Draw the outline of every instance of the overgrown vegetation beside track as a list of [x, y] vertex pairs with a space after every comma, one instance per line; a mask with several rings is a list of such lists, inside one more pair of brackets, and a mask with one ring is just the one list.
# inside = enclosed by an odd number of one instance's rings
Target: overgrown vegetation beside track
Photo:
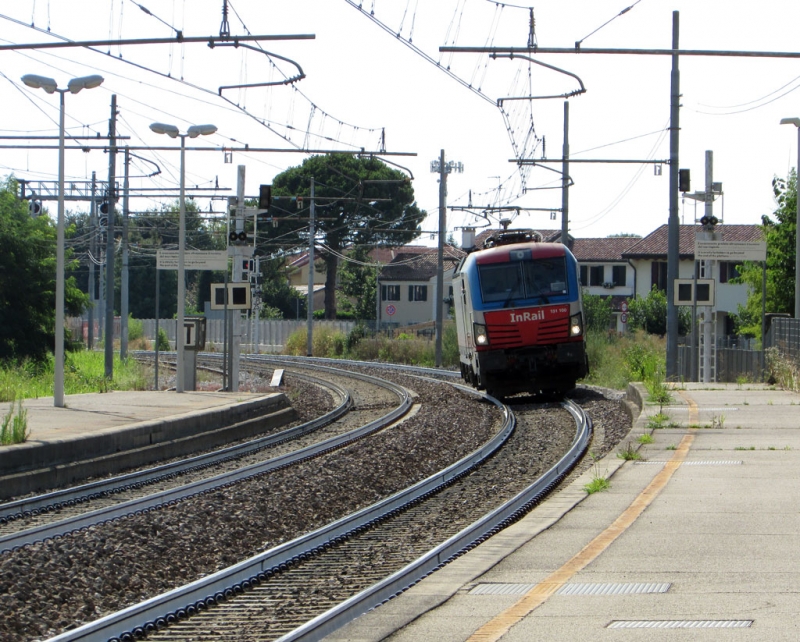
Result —
[[[106, 379], [104, 353], [98, 352], [79, 351], [66, 353], [65, 360], [64, 385], [65, 395], [73, 394], [107, 392], [113, 390], [147, 390], [149, 385], [143, 366], [131, 359], [124, 361], [115, 356], [113, 368], [114, 376], [112, 380]], [[7, 364], [0, 367], [0, 402], [14, 401], [15, 399], [36, 398], [53, 395], [54, 372], [54, 363], [52, 358], [41, 362], [27, 361], [17, 364]]]
[[622, 335], [615, 332], [605, 332], [590, 330], [587, 334], [587, 350], [590, 366], [590, 374], [584, 379], [583, 383], [616, 389], [624, 390], [630, 382], [644, 382], [650, 388], [663, 387], [666, 368], [666, 338], [638, 331]]

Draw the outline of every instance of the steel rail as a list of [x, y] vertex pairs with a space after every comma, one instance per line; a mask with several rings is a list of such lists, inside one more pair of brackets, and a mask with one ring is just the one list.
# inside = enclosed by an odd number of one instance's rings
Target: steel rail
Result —
[[561, 405], [572, 414], [576, 422], [576, 434], [570, 449], [562, 458], [534, 483], [507, 502], [394, 574], [315, 618], [288, 634], [279, 638], [277, 642], [309, 642], [319, 640], [361, 615], [403, 592], [444, 565], [478, 545], [524, 515], [558, 484], [572, 469], [588, 447], [592, 431], [591, 421], [582, 409], [569, 399]]
[[335, 421], [352, 407], [352, 398], [346, 389], [332, 382], [297, 373], [290, 375], [326, 388], [342, 400], [336, 408], [322, 416], [281, 432], [251, 440], [244, 443], [174, 462], [111, 478], [1, 504], [0, 509], [0, 524], [61, 508], [67, 505], [73, 505], [157, 482], [167, 478], [226, 462], [304, 435]]
[[[347, 376], [370, 382], [395, 392], [401, 400], [399, 405], [383, 416], [349, 432], [339, 435], [287, 454], [190, 484], [73, 517], [62, 521], [44, 525], [9, 535], [0, 538], [0, 551], [12, 550], [32, 543], [59, 538], [65, 534], [117, 519], [132, 514], [141, 513], [179, 502], [196, 495], [238, 483], [249, 478], [319, 456], [365, 437], [404, 416], [412, 407], [411, 395], [408, 390], [393, 383], [358, 373], [346, 372]], [[317, 365], [317, 369], [334, 370]]]
[[461, 379], [460, 371], [438, 368], [378, 362], [374, 362], [317, 357], [277, 355], [247, 355], [248, 360], [280, 363], [313, 364], [326, 363], [374, 369], [382, 369], [404, 371], [414, 374], [425, 374], [444, 377]]
[[459, 389], [478, 397], [488, 399], [503, 410], [504, 420], [502, 428], [484, 445], [446, 468], [418, 483], [385, 499], [310, 533], [187, 585], [173, 590], [51, 638], [48, 642], [106, 642], [112, 640], [134, 639], [164, 623], [177, 620], [237, 594], [279, 572], [346, 539], [353, 534], [376, 523], [448, 485], [482, 463], [502, 446], [515, 430], [516, 419], [512, 411], [498, 400], [457, 384]]

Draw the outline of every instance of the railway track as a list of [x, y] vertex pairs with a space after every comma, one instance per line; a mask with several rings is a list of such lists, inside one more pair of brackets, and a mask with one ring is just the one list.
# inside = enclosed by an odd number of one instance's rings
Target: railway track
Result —
[[[289, 375], [325, 388], [340, 402], [332, 411], [316, 419], [280, 432], [233, 446], [159, 466], [75, 487], [0, 505], [0, 552], [62, 536], [66, 533], [109, 521], [134, 513], [149, 510], [205, 492], [309, 458], [351, 442], [396, 420], [408, 411], [411, 405], [408, 391], [399, 386], [366, 375], [354, 374], [348, 376], [373, 387], [373, 402], [367, 413], [372, 419], [363, 424], [364, 412], [337, 423], [353, 406], [352, 394], [333, 379], [333, 372], [328, 371], [328, 379], [295, 372]], [[376, 404], [374, 397], [384, 398]]]
[[[371, 503], [375, 497], [390, 495], [430, 472], [441, 468], [441, 463], [456, 460], [469, 450], [464, 444], [482, 443], [491, 429], [491, 418], [481, 408], [472, 423], [483, 427], [473, 436], [468, 421], [460, 424], [457, 439], [450, 435], [442, 448], [432, 449], [414, 469], [386, 472], [381, 462], [366, 463], [367, 472], [352, 478], [352, 472], [341, 470], [397, 451], [412, 452], [415, 440], [426, 446], [443, 432], [433, 429], [460, 404], [438, 385], [425, 390], [417, 390], [411, 413], [388, 429], [344, 447], [345, 451], [322, 454], [317, 458], [197, 495], [188, 501], [168, 502], [159, 510], [138, 510], [128, 516], [2, 554], [0, 558], [0, 588], [6, 595], [0, 602], [0, 638], [12, 640], [42, 639], [110, 612], [120, 604], [130, 604], [174, 586], [203, 577], [235, 559], [242, 559], [352, 512], [354, 508]], [[308, 486], [318, 482], [319, 488], [307, 490], [315, 492], [321, 503], [312, 511], [298, 513], [299, 501], [287, 488], [299, 480]], [[346, 491], [360, 484], [359, 492], [368, 499], [352, 499]], [[346, 488], [337, 486], [340, 480], [353, 479]], [[263, 534], [252, 535], [260, 523]], [[351, 372], [338, 375], [353, 378]], [[318, 481], [321, 472], [328, 477]]]
[[[185, 626], [181, 619], [191, 612], [203, 611], [204, 616], [220, 611], [230, 597], [240, 592], [254, 603], [245, 608], [268, 608], [272, 631], [262, 638], [249, 634], [244, 639], [272, 639], [298, 628], [310, 619], [322, 618], [323, 626], [336, 628], [367, 604], [382, 601], [413, 582], [413, 572], [425, 574], [471, 543], [455, 542], [441, 544], [460, 527], [474, 543], [499, 526], [493, 525], [513, 517], [511, 515], [520, 508], [501, 508], [493, 523], [477, 519], [477, 526], [463, 527], [446, 504], [428, 510], [430, 514], [450, 516], [440, 528], [429, 521], [421, 529], [418, 523], [426, 511], [420, 507], [429, 503], [432, 487], [421, 491], [423, 497], [410, 500], [415, 505], [400, 512], [399, 505], [381, 508], [381, 502], [364, 501], [366, 497], [383, 495], [399, 502], [399, 490], [406, 486], [406, 467], [418, 468], [417, 478], [427, 469], [417, 460], [425, 460], [432, 452], [458, 446], [459, 442], [480, 443], [498, 428], [471, 434], [476, 413], [485, 417], [477, 423], [488, 427], [493, 415], [486, 403], [466, 402], [475, 397], [471, 390], [463, 393], [445, 392], [441, 383], [412, 378], [409, 370], [397, 370], [396, 380], [406, 388], [416, 389], [420, 406], [388, 432], [381, 432], [383, 442], [372, 437], [347, 447], [342, 452], [329, 453], [307, 464], [256, 478], [268, 480], [271, 486], [262, 490], [265, 482], [246, 482], [201, 495], [204, 499], [166, 506], [164, 511], [142, 511], [109, 525], [79, 532], [73, 543], [72, 536], [29, 547], [30, 553], [19, 560], [0, 556], [0, 577], [4, 577], [10, 561], [35, 586], [37, 577], [62, 577], [69, 589], [80, 594], [81, 577], [73, 569], [85, 567], [97, 597], [107, 600], [93, 609], [99, 617], [86, 626], [110, 626], [112, 629], [88, 634], [87, 638], [78, 624], [94, 619], [83, 614], [58, 613], [56, 619], [45, 590], [41, 594], [34, 588], [27, 595], [25, 604], [41, 602], [43, 618], [46, 615], [50, 622], [40, 625], [37, 640], [67, 629], [75, 629], [53, 639], [134, 639], [149, 627], [150, 635], [176, 635], [183, 639], [175, 625], [163, 628], [169, 619]], [[541, 425], [532, 431], [517, 430], [511, 443], [527, 432], [536, 436], [525, 443], [534, 444], [500, 478], [518, 477], [527, 484], [544, 470], [532, 470], [531, 462], [553, 462], [552, 451], [558, 450], [560, 458], [572, 438], [575, 421], [563, 443], [542, 446], [545, 430]], [[462, 494], [451, 506], [486, 506], [508, 498], [504, 484], [483, 480], [472, 488], [495, 489], [484, 499]], [[145, 600], [154, 610], [143, 617], [135, 613], [134, 620], [121, 624], [115, 620], [119, 614], [109, 614], [108, 604], [134, 604], [125, 611], [133, 614], [143, 603], [132, 598], [145, 586], [148, 594], [161, 596]], [[441, 475], [424, 474], [435, 486], [451, 485], [436, 496], [445, 497], [467, 478], [478, 479], [478, 472], [451, 472]], [[305, 516], [314, 513], [314, 519], [288, 537], [269, 532], [275, 522], [291, 521], [287, 515]], [[292, 569], [302, 586], [309, 585], [309, 577], [323, 578], [308, 597], [316, 610], [299, 606], [296, 597], [304, 593], [284, 571]], [[239, 521], [256, 521], [243, 512], [255, 506], [256, 511], [275, 510], [260, 523], [268, 526], [262, 534], [240, 527]], [[400, 574], [399, 585], [375, 583], [376, 578], [413, 566], [412, 575]], [[214, 632], [197, 639], [225, 639], [217, 624], [199, 624]], [[199, 555], [193, 552], [189, 557], [182, 554], [198, 544], [191, 543], [204, 541], [214, 543]], [[99, 545], [105, 551], [111, 546], [115, 555], [104, 563], [94, 557]], [[186, 586], [195, 586], [203, 595], [187, 601], [182, 593]], [[316, 557], [323, 550], [341, 551], [343, 562], [335, 561], [334, 557]], [[267, 607], [257, 606], [255, 586], [267, 594]], [[338, 605], [330, 613], [320, 613], [320, 605], [351, 604], [344, 612]], [[423, 461], [429, 471], [440, 470], [435, 463], [453, 456], [443, 455], [434, 461]], [[69, 568], [58, 567], [59, 554], [69, 553]], [[316, 544], [296, 535], [304, 531], [316, 533]], [[385, 436], [407, 431], [397, 445]], [[367, 538], [345, 542], [343, 537], [360, 533]], [[528, 422], [528, 408], [518, 412], [523, 426]], [[354, 593], [364, 592], [366, 602], [354, 601]], [[358, 560], [371, 560], [357, 575]], [[256, 540], [249, 557], [243, 544]], [[232, 580], [229, 575], [231, 560], [235, 572], [241, 574]], [[19, 594], [10, 586], [7, 603]], [[27, 613], [24, 629], [34, 631]], [[532, 411], [553, 414], [553, 409], [538, 408]], [[302, 488], [303, 485], [318, 483], [318, 490]], [[119, 567], [109, 574], [103, 563]], [[502, 458], [499, 453], [481, 471]], [[426, 540], [418, 536], [430, 532], [434, 540]], [[516, 451], [520, 447], [504, 448], [501, 453]], [[165, 545], [169, 544], [176, 552], [181, 551], [177, 558]], [[359, 499], [345, 500], [350, 491]], [[167, 607], [158, 600], [168, 595]], [[210, 519], [196, 519], [198, 511]], [[142, 566], [140, 546], [147, 562]], [[228, 639], [243, 639], [234, 632]], [[230, 529], [231, 533], [223, 534], [219, 527]], [[365, 363], [352, 366], [362, 371]], [[373, 510], [388, 512], [388, 518]], [[32, 639], [31, 637], [9, 637], [9, 639]], [[284, 359], [277, 365], [288, 368]], [[219, 510], [219, 518], [209, 511]], [[103, 589], [103, 581], [113, 586]], [[296, 617], [283, 616], [291, 611]], [[125, 583], [134, 579], [134, 587]], [[313, 560], [322, 566], [311, 566]], [[199, 621], [193, 617], [187, 623]]]
[[[53, 640], [135, 639], [147, 633], [148, 639], [238, 640], [317, 639], [400, 591], [516, 518], [538, 499], [567, 472], [587, 446], [591, 426], [579, 408], [572, 403], [563, 413], [557, 435], [566, 454], [550, 469], [536, 471], [537, 480], [533, 485], [525, 474], [515, 486], [506, 484], [509, 469], [530, 471], [532, 457], [541, 439], [541, 427], [524, 425], [515, 432], [513, 415], [506, 410], [506, 423], [491, 443], [447, 470], [394, 497], [286, 545], [242, 563], [199, 582], [124, 611], [116, 622], [111, 618], [58, 637]], [[513, 435], [514, 444], [497, 452], [489, 461], [475, 468]], [[110, 637], [108, 631], [122, 627], [128, 630]]]

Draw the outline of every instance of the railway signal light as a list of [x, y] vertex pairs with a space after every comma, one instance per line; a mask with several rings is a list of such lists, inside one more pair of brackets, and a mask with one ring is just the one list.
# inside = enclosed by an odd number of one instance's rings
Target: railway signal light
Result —
[[679, 192], [685, 193], [690, 191], [690, 169], [679, 169]]
[[711, 230], [717, 225], [719, 221], [716, 216], [710, 215], [711, 216], [706, 215], [708, 216], [704, 216], [699, 220], [704, 229]]
[[258, 210], [269, 210], [272, 202], [272, 197], [271, 193], [272, 187], [271, 185], [260, 185], [259, 191], [259, 195]]
[[36, 217], [40, 214], [42, 209], [41, 202], [32, 200], [28, 203], [29, 213], [32, 217]]

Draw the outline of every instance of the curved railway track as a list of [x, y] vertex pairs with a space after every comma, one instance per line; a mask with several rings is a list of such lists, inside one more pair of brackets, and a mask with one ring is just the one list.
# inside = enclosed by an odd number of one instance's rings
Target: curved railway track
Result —
[[[556, 432], [566, 454], [550, 469], [536, 471], [538, 480], [532, 485], [521, 475], [516, 486], [505, 485], [509, 470], [529, 469], [542, 431], [525, 426], [514, 432], [515, 416], [506, 409], [506, 423], [490, 444], [441, 473], [398, 495], [290, 543], [190, 585], [131, 608], [119, 614], [58, 637], [53, 640], [108, 640], [110, 631], [128, 628], [111, 639], [136, 639], [147, 633], [148, 639], [238, 640], [317, 639], [399, 592], [514, 519], [536, 501], [568, 471], [586, 448], [590, 434], [590, 424], [579, 408], [570, 403], [566, 430], [563, 421]], [[513, 433], [514, 445], [501, 450], [484, 463]], [[502, 485], [503, 502], [493, 490]], [[273, 614], [265, 622], [264, 612]]]
[[[135, 605], [57, 636], [54, 640], [137, 639], [148, 630], [148, 639], [277, 639], [316, 639], [398, 592], [503, 525], [539, 497], [575, 462], [588, 443], [589, 425], [577, 407], [569, 412], [534, 406], [519, 411], [521, 428], [512, 433], [508, 423], [488, 444], [460, 460], [454, 469], [428, 476], [424, 482], [361, 510], [340, 512], [349, 517], [323, 519], [306, 535], [275, 546], [266, 535], [261, 552], [229, 567], [219, 562], [232, 556], [221, 554], [208, 570], [184, 584], [167, 580], [161, 585], [177, 587], [138, 603], [120, 595], [119, 601]], [[276, 487], [289, 494], [296, 478], [328, 471], [339, 482], [338, 461], [350, 461], [359, 453], [391, 451], [395, 460], [409, 453], [419, 456], [418, 443], [392, 451], [384, 445], [371, 447], [372, 439], [347, 447], [343, 454], [329, 453], [316, 462], [277, 478]], [[409, 434], [433, 434], [431, 422], [460, 421], [449, 408], [457, 407], [452, 393], [430, 395], [429, 385], [441, 389], [441, 382], [421, 381], [401, 372], [396, 378], [407, 388], [423, 388], [420, 399], [423, 408], [442, 406], [433, 420], [420, 413], [410, 413], [399, 425], [410, 424]], [[174, 528], [146, 508], [120, 522], [120, 526], [100, 536], [105, 548], [125, 531], [159, 533]], [[68, 538], [34, 546], [31, 558], [46, 566], [50, 548], [76, 550], [86, 546]], [[235, 486], [228, 485], [204, 495], [219, 499], [232, 516], [242, 517]], [[50, 635], [93, 618], [66, 615], [46, 628]], [[556, 432], [529, 418], [538, 413], [548, 417], [559, 413], [561, 426]], [[467, 470], [479, 459], [485, 458], [502, 440], [510, 438], [509, 444], [476, 470]], [[328, 486], [331, 503], [337, 503], [347, 484]], [[292, 369], [286, 359], [259, 358], [257, 368], [270, 363]], [[304, 514], [321, 510], [297, 502], [294, 512]], [[545, 433], [557, 434], [558, 444], [542, 445]], [[244, 630], [245, 621], [260, 622], [259, 633]], [[474, 406], [487, 422], [487, 404]], [[172, 564], [194, 564], [193, 560], [178, 558]], [[374, 486], [383, 486], [383, 478], [372, 476]], [[463, 399], [475, 397], [474, 391], [464, 389]], [[397, 484], [396, 471], [387, 471], [392, 483]], [[318, 359], [313, 361], [316, 375], [321, 370]], [[214, 548], [224, 547], [216, 534]], [[354, 486], [371, 482], [354, 478]], [[558, 464], [549, 456], [558, 449]], [[186, 517], [177, 517], [181, 532]], [[355, 369], [364, 369], [367, 364], [354, 364]], [[264, 610], [271, 614], [264, 625]], [[264, 505], [255, 495], [252, 503]], [[161, 564], [163, 574], [171, 565]], [[233, 630], [224, 622], [236, 623]], [[300, 603], [304, 594], [309, 604]]]
[[338, 406], [322, 417], [278, 433], [212, 452], [156, 467], [75, 487], [0, 505], [0, 552], [16, 549], [32, 543], [60, 537], [67, 533], [99, 524], [131, 514], [154, 509], [255, 476], [311, 458], [340, 447], [382, 428], [407, 413], [411, 406], [410, 394], [400, 386], [365, 375], [354, 373], [348, 376], [388, 392], [394, 397], [395, 405], [385, 412], [387, 404], [373, 404], [370, 415], [380, 408], [377, 419], [353, 427], [352, 421], [342, 422], [338, 429], [320, 430], [343, 416], [353, 406], [350, 392], [334, 381], [293, 373], [292, 375], [326, 388], [341, 401]]

